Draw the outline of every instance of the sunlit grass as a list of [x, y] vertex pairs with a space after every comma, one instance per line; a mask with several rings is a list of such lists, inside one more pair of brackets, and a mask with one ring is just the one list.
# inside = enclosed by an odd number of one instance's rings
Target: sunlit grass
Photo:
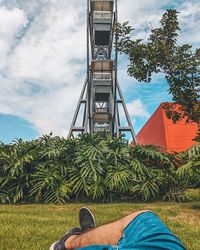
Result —
[[[41, 205], [8, 206], [0, 206], [0, 249], [5, 250], [49, 250], [49, 245], [57, 239], [71, 227], [78, 226], [77, 215], [79, 208], [87, 204], [70, 204], [65, 206]], [[110, 222], [128, 214], [135, 210], [146, 209], [150, 209], [157, 213], [161, 218], [170, 228], [175, 234], [179, 236], [189, 250], [198, 250], [200, 245], [200, 219], [200, 202], [193, 203], [181, 204], [169, 203], [165, 203], [113, 204], [89, 204], [88, 207], [92, 209], [96, 217], [97, 224], [99, 225]]]

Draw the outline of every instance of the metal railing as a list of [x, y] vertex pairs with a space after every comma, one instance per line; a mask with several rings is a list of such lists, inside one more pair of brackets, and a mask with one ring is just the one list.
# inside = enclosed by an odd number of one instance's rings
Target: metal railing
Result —
[[103, 125], [105, 124], [100, 125], [102, 126], [94, 125], [94, 131], [97, 132], [110, 131], [110, 126], [107, 124]]
[[112, 13], [108, 11], [95, 11], [93, 14], [93, 18], [96, 19], [113, 20], [112, 19]]
[[111, 73], [95, 73], [94, 72], [93, 77], [94, 82], [95, 80], [98, 81], [106, 81], [111, 80]]

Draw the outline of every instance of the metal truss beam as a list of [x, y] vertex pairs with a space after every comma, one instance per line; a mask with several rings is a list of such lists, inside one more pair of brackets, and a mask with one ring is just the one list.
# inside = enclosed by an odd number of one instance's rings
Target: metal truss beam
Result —
[[[134, 130], [128, 111], [120, 86], [119, 82], [117, 80], [117, 85], [116, 87], [117, 93], [119, 97], [119, 98], [116, 99], [116, 116], [115, 123], [116, 133], [118, 136], [122, 134], [124, 133], [122, 132], [130, 132], [134, 143], [137, 144], [136, 136]], [[125, 117], [120, 117], [119, 106], [119, 104], [121, 104], [123, 109], [123, 111], [125, 115]], [[127, 127], [123, 127], [121, 124], [121, 120], [124, 119], [125, 121], [123, 122], [127, 124]]]
[[[75, 137], [74, 132], [82, 134], [88, 132], [88, 101], [87, 94], [88, 82], [87, 78], [86, 78], [83, 86], [79, 100], [75, 112], [71, 125], [68, 135], [68, 138], [73, 138]], [[82, 114], [80, 114], [81, 110], [81, 106], [83, 106], [84, 104], [84, 108], [82, 118], [82, 125], [81, 127], [77, 125], [78, 116]], [[84, 96], [86, 96], [86, 99], [84, 99]]]

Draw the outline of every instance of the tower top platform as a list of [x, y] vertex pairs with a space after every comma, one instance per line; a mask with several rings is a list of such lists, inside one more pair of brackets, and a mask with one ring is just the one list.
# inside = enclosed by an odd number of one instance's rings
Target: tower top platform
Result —
[[114, 1], [112, 0], [91, 0], [91, 9], [92, 13], [94, 11], [108, 11], [113, 12]]

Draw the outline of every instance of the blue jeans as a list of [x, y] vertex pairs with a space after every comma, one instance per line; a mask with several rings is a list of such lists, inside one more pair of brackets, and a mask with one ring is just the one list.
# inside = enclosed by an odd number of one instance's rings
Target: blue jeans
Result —
[[82, 248], [79, 248], [79, 250], [186, 250], [186, 249], [177, 236], [174, 235], [166, 226], [154, 213], [150, 212], [145, 212], [138, 215], [124, 230], [123, 237], [119, 241], [117, 246], [103, 245], [94, 245]]

